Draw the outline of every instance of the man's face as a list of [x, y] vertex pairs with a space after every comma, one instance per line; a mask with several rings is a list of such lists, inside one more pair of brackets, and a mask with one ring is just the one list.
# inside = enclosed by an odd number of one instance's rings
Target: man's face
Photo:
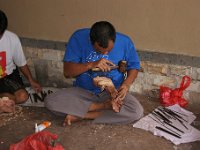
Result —
[[114, 47], [114, 43], [111, 39], [110, 41], [109, 39], [108, 46], [107, 48], [100, 47], [98, 43], [96, 42], [95, 41], [93, 48], [94, 46], [94, 48], [97, 52], [102, 54], [105, 55], [109, 53], [112, 49]]

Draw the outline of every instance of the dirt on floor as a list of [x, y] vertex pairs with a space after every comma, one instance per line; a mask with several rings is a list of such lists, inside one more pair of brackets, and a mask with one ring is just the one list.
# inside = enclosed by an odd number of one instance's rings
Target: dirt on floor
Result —
[[[74, 123], [70, 126], [64, 127], [62, 125], [64, 118], [59, 116], [56, 116], [50, 112], [46, 108], [36, 107], [27, 107], [17, 106], [17, 110], [15, 114], [0, 114], [0, 150], [8, 150], [11, 144], [16, 143], [20, 141], [26, 137], [34, 133], [34, 129], [35, 123], [40, 123], [46, 120], [50, 121], [52, 123], [51, 126], [46, 129], [52, 133], [58, 135], [58, 142], [67, 150], [198, 150], [200, 146], [200, 141], [185, 144], [175, 145], [169, 141], [161, 137], [155, 136], [151, 133], [141, 129], [133, 128], [132, 124], [124, 125], [93, 124], [91, 121], [86, 121], [86, 120]], [[135, 95], [139, 100], [144, 107], [145, 115], [149, 113], [159, 105], [159, 100], [154, 98], [150, 98], [146, 96], [139, 95]], [[192, 111], [197, 117], [193, 124], [195, 128], [200, 129], [200, 108], [198, 103], [194, 105], [190, 104], [186, 109]]]

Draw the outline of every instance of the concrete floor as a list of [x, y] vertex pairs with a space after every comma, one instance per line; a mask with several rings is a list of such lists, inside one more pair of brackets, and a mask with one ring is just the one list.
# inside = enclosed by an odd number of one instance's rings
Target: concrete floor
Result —
[[[85, 121], [77, 122], [71, 125], [72, 126], [63, 127], [62, 124], [64, 118], [56, 116], [44, 108], [34, 107], [16, 107], [19, 109], [15, 115], [10, 114], [6, 114], [0, 115], [0, 150], [5, 150], [9, 149], [10, 144], [16, 143], [34, 132], [34, 123], [40, 123], [45, 120], [51, 121], [52, 125], [46, 129], [52, 133], [57, 134], [60, 142], [66, 150], [134, 150], [175, 150], [196, 150], [200, 149], [200, 141], [185, 144], [181, 144], [177, 146], [172, 143], [164, 138], [155, 136], [151, 133], [140, 129], [133, 128], [132, 124], [124, 125], [114, 125], [96, 124], [92, 124], [91, 121]], [[145, 111], [145, 115], [150, 112], [159, 105], [159, 100], [140, 95], [135, 95], [140, 101], [143, 106]], [[196, 128], [200, 129], [200, 104], [189, 105], [186, 109], [192, 111], [197, 117], [193, 124]]]

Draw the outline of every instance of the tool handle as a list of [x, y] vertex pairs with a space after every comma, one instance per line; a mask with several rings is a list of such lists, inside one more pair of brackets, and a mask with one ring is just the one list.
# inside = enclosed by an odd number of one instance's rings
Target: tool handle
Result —
[[[94, 71], [92, 72], [96, 72], [101, 71], [101, 69], [97, 67], [90, 70]], [[111, 70], [116, 69], [119, 67], [117, 66], [110, 66], [110, 68]]]
[[100, 68], [94, 68], [90, 70], [94, 71], [93, 72], [101, 71]]
[[184, 131], [183, 131], [171, 124], [165, 121], [163, 122], [175, 129], [182, 133], [184, 133]]
[[159, 130], [169, 134], [175, 137], [180, 138], [181, 138], [181, 137], [163, 128], [158, 126], [154, 127]]

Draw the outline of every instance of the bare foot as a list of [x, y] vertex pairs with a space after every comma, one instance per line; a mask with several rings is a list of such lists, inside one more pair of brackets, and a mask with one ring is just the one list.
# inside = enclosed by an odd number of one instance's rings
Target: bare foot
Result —
[[114, 112], [120, 112], [121, 105], [118, 103], [117, 102], [117, 101], [112, 100], [111, 104], [112, 102], [112, 108]]
[[63, 125], [63, 126], [70, 125], [71, 125], [72, 122], [75, 122], [81, 120], [81, 118], [71, 115], [66, 115]]
[[120, 110], [124, 102], [122, 100], [116, 99], [112, 99], [112, 101], [111, 102], [113, 111], [118, 112], [120, 112]]
[[104, 105], [104, 109], [112, 109], [112, 104], [110, 99], [108, 100], [107, 100], [103, 103]]
[[108, 100], [103, 103], [104, 105], [104, 109], [111, 109], [115, 112], [120, 112], [120, 109], [122, 105], [122, 103], [120, 103], [116, 100], [114, 99], [112, 100]]
[[14, 114], [15, 110], [15, 102], [14, 101], [9, 99], [10, 98], [2, 97], [4, 98], [0, 98], [0, 113], [5, 112], [9, 112], [7, 113], [13, 112]]

